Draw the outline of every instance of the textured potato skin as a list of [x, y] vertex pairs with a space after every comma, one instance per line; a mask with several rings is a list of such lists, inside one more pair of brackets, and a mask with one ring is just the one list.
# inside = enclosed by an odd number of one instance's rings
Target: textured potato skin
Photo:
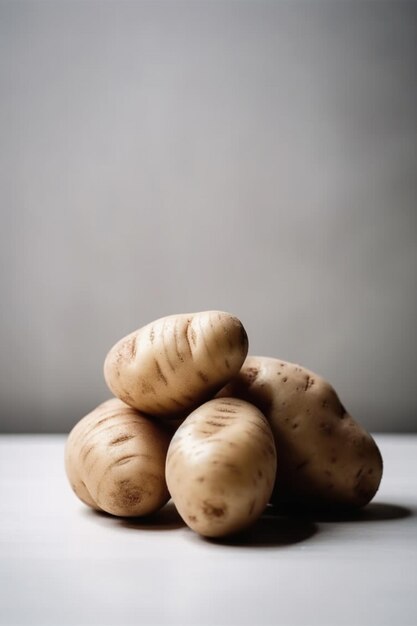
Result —
[[116, 343], [109, 352], [104, 362], [104, 375], [108, 386], [115, 395], [132, 407], [151, 415], [181, 421], [197, 406], [211, 397], [233, 376], [237, 374], [247, 354], [248, 342], [246, 333], [241, 323], [236, 317], [222, 311], [207, 311], [198, 313], [174, 315], [159, 319], [128, 335]]
[[267, 421], [257, 408], [241, 400], [230, 398], [210, 400], [194, 411], [177, 430], [169, 447], [166, 465], [167, 484], [173, 500], [184, 521], [199, 534], [210, 537], [219, 537], [234, 533], [252, 524], [265, 509], [273, 488], [276, 470], [276, 453], [272, 433]]
[[65, 466], [67, 475], [74, 493], [88, 506], [118, 516], [140, 516], [153, 513], [164, 505], [169, 498], [165, 477], [165, 463], [170, 437], [162, 426], [153, 422], [118, 399], [111, 399], [100, 405], [76, 424], [68, 436], [65, 451]]
[[272, 358], [250, 356], [246, 360], [240, 372], [218, 395], [240, 397], [258, 406], [268, 419], [274, 436], [279, 462], [279, 468], [272, 498], [273, 503], [287, 502], [299, 505], [357, 507], [365, 506], [375, 495], [382, 477], [382, 458], [378, 448], [370, 434], [347, 413], [332, 386], [320, 376], [299, 365]]

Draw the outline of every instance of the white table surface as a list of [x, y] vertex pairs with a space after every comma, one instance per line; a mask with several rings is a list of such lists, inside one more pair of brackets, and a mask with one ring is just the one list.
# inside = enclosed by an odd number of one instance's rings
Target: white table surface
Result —
[[279, 625], [328, 626], [417, 625], [417, 436], [377, 436], [385, 464], [384, 479], [375, 500], [356, 519], [333, 521], [267, 517], [257, 524], [244, 542], [215, 543], [201, 538], [183, 525], [170, 504], [153, 522], [117, 519], [91, 511], [76, 499], [67, 483], [63, 467], [64, 436], [0, 436], [0, 625], [5, 626], [23, 625], [60, 626], [146, 626], [163, 625], [194, 626], [260, 626]]

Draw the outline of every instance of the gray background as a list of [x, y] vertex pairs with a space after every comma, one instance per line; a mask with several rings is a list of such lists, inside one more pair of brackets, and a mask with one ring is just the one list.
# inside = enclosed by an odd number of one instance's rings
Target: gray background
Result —
[[64, 431], [108, 394], [102, 378], [102, 362], [109, 347], [125, 333], [166, 314], [218, 308], [238, 314], [249, 332], [251, 352], [297, 361], [329, 378], [352, 413], [371, 430], [415, 430], [417, 422], [416, 366], [417, 172], [417, 2], [0, 2], [0, 131], [1, 273], [0, 402], [2, 431]]

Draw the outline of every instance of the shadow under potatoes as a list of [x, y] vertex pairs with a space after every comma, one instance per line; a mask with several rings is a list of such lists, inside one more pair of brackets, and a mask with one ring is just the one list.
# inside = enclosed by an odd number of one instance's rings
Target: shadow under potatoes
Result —
[[[207, 538], [201, 537], [190, 530], [190, 537], [223, 546], [254, 548], [258, 547], [284, 547], [294, 545], [310, 539], [319, 532], [318, 523], [337, 523], [390, 521], [403, 519], [415, 515], [412, 510], [404, 506], [379, 502], [369, 504], [362, 509], [344, 509], [338, 510], [321, 508], [317, 509], [312, 508], [304, 509], [282, 505], [278, 506], [269, 505], [261, 517], [250, 528], [230, 536], [218, 538]], [[171, 499], [162, 509], [151, 515], [142, 517], [116, 517], [108, 513], [91, 509], [85, 509], [85, 514], [101, 519], [103, 523], [134, 530], [157, 531], [173, 530], [186, 527]]]
[[360, 509], [346, 509], [318, 508], [310, 507], [309, 509], [293, 506], [281, 505], [268, 507], [274, 514], [288, 516], [292, 518], [309, 520], [315, 522], [368, 522], [389, 521], [403, 519], [414, 515], [413, 511], [405, 506], [381, 502], [372, 502], [365, 507]]
[[234, 535], [221, 538], [204, 538], [210, 543], [222, 545], [251, 548], [268, 547], [285, 547], [300, 543], [309, 539], [315, 535], [318, 531], [318, 527], [313, 521], [306, 519], [284, 516], [268, 508], [262, 516], [249, 528]]
[[173, 530], [186, 526], [178, 513], [173, 502], [169, 501], [163, 508], [151, 515], [140, 517], [118, 517], [105, 512], [92, 509], [88, 509], [85, 511], [87, 515], [100, 518], [111, 524], [115, 524], [124, 528], [137, 530], [158, 531]]
[[118, 518], [119, 525], [120, 525], [126, 528], [153, 531], [174, 530], [185, 526], [184, 522], [180, 516], [173, 502], [169, 501], [162, 509], [149, 516], [137, 517]]
[[309, 539], [319, 531], [318, 523], [374, 522], [400, 520], [414, 515], [412, 510], [404, 506], [379, 502], [369, 504], [362, 509], [328, 509], [300, 508], [285, 506], [275, 506], [269, 505], [259, 520], [250, 528], [233, 536], [222, 538], [205, 538], [211, 543], [222, 545], [245, 547], [280, 546], [289, 546]]
[[[211, 542], [215, 544], [250, 547], [285, 546], [296, 544], [308, 539], [318, 532], [318, 526], [310, 520], [284, 516], [269, 507], [262, 516], [249, 528], [234, 535], [222, 538], [203, 538], [189, 529], [190, 537]], [[159, 531], [173, 530], [186, 527], [171, 499], [162, 509], [151, 515], [142, 517], [116, 517], [108, 513], [91, 509], [83, 509], [86, 515], [100, 519], [104, 524], [116, 526], [134, 530]]]

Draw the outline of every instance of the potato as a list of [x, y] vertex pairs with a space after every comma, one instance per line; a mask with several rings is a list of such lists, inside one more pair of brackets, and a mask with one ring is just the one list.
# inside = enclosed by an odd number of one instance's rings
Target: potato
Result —
[[168, 420], [181, 420], [194, 408], [211, 397], [233, 376], [237, 374], [246, 356], [248, 347], [247, 335], [240, 321], [228, 313], [216, 311], [168, 316], [155, 321], [123, 338], [109, 352], [104, 363], [104, 375], [108, 386], [115, 395], [132, 407], [154, 416], [164, 417]]
[[68, 478], [75, 494], [86, 504], [94, 508], [119, 516], [141, 516], [153, 513], [164, 505], [169, 498], [165, 477], [165, 461], [170, 438], [165, 429], [117, 399], [111, 399], [100, 405], [75, 425], [68, 437], [65, 452], [65, 465]]
[[210, 537], [220, 537], [242, 530], [256, 520], [266, 507], [273, 488], [276, 470], [276, 455], [272, 432], [264, 416], [255, 406], [241, 400], [229, 398], [210, 400], [194, 411], [177, 430], [169, 447], [166, 464], [166, 479], [171, 496], [183, 520], [199, 534]]
[[345, 410], [332, 386], [318, 375], [298, 365], [267, 357], [248, 357], [237, 377], [220, 392], [218, 396], [232, 396], [242, 398], [256, 405], [266, 416], [273, 432], [279, 461], [279, 467], [272, 502], [289, 502], [299, 505], [357, 507], [366, 505], [375, 495], [382, 477], [382, 459], [377, 446], [372, 438]]

